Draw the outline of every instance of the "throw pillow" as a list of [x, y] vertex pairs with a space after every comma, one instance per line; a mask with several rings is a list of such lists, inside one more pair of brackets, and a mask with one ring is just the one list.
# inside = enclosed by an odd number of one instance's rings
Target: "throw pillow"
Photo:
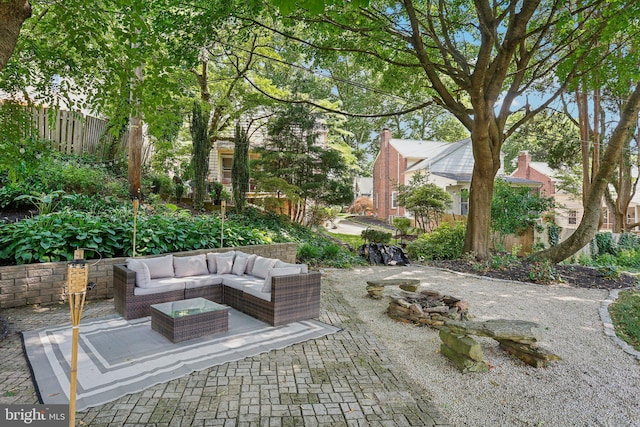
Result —
[[150, 271], [151, 279], [169, 277], [174, 277], [173, 259], [173, 255], [169, 254], [164, 256], [151, 258], [139, 259], [146, 264]]
[[245, 274], [246, 267], [248, 260], [248, 256], [239, 256], [237, 254], [233, 262], [233, 265], [231, 273], [235, 275], [241, 276]]
[[[227, 251], [229, 252], [217, 253], [207, 253], [206, 255], [209, 272], [210, 274], [214, 274], [218, 273], [217, 268], [216, 258], [219, 256], [223, 255], [230, 256], [235, 256], [236, 251]], [[224, 273], [219, 273], [222, 274]]]
[[308, 266], [305, 264], [299, 264], [287, 263], [280, 260], [277, 260], [276, 265], [275, 263], [274, 268], [293, 267], [298, 267], [301, 269], [301, 273], [303, 274], [307, 274], [308, 272]]
[[127, 268], [128, 268], [136, 272], [136, 286], [143, 288], [147, 288], [150, 286], [150, 282], [151, 278], [149, 269], [146, 263], [136, 259], [129, 259], [127, 262]]
[[206, 256], [204, 255], [185, 256], [181, 257], [175, 256], [173, 259], [173, 264], [175, 272], [175, 277], [182, 277], [204, 275], [210, 274], [208, 270]]
[[264, 279], [266, 278], [270, 268], [274, 266], [277, 260], [276, 259], [266, 258], [259, 256], [257, 256], [255, 260], [254, 265], [252, 271], [252, 275], [258, 278]]
[[252, 273], [254, 266], [255, 261], [257, 257], [257, 255], [256, 254], [252, 254], [248, 256], [247, 264], [245, 269], [245, 273], [249, 275], [252, 275]]
[[217, 274], [221, 275], [224, 274], [230, 274], [232, 271], [235, 254], [234, 250], [226, 253], [218, 253], [215, 255]]
[[206, 256], [208, 269], [210, 274], [216, 274], [217, 272], [217, 267], [216, 262], [215, 253], [207, 253]]
[[271, 292], [272, 284], [272, 277], [292, 275], [300, 274], [301, 269], [298, 267], [285, 267], [281, 268], [273, 268], [269, 269], [267, 276], [266, 276], [262, 291], [266, 293]]

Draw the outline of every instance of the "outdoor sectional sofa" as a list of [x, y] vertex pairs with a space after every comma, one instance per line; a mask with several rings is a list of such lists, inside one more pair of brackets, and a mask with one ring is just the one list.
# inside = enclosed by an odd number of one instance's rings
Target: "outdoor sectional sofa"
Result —
[[272, 325], [278, 325], [319, 317], [321, 273], [309, 272], [306, 264], [292, 264], [276, 259], [262, 257], [254, 254], [250, 255], [239, 251], [183, 256], [171, 254], [157, 257], [128, 259], [126, 264], [114, 264], [114, 302], [116, 310], [127, 320], [151, 315], [150, 305], [154, 304], [199, 297], [227, 305]]

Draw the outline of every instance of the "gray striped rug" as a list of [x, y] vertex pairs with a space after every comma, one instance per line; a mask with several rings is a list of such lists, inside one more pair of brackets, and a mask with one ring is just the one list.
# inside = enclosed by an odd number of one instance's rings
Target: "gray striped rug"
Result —
[[[76, 406], [78, 411], [118, 399], [124, 395], [139, 392], [154, 385], [169, 381], [203, 369], [282, 348], [337, 332], [339, 329], [316, 320], [301, 321], [282, 326], [274, 327], [231, 308], [228, 332], [211, 335], [178, 343], [172, 342], [150, 328], [150, 317], [127, 321], [118, 315], [110, 317], [81, 322], [78, 355], [78, 376]], [[71, 360], [71, 324], [64, 325], [23, 333], [23, 345], [41, 403], [48, 404], [68, 404], [70, 385], [69, 377]]]

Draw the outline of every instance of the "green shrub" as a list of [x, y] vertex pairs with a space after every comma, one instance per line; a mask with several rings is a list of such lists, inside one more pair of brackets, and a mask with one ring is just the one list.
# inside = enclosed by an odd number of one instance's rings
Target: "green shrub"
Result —
[[365, 241], [375, 243], [380, 243], [385, 244], [389, 243], [392, 237], [392, 233], [382, 231], [369, 228], [361, 232], [361, 236]]
[[549, 260], [544, 260], [542, 261], [538, 261], [533, 263], [531, 267], [528, 275], [529, 279], [536, 283], [549, 284], [555, 281], [560, 279], [560, 277], [557, 273], [556, 269], [553, 263]]
[[297, 253], [297, 257], [301, 262], [310, 264], [315, 260], [321, 258], [323, 252], [322, 248], [316, 245], [313, 245], [309, 243], [305, 243], [299, 247]]
[[313, 242], [300, 245], [297, 252], [297, 260], [310, 266], [324, 266], [336, 268], [347, 268], [356, 265], [361, 265], [365, 264], [364, 260], [360, 257], [352, 253], [346, 249], [328, 240], [316, 237]]
[[151, 179], [152, 192], [159, 195], [165, 199], [169, 199], [175, 195], [175, 185], [172, 180], [168, 175], [155, 174], [150, 177]]
[[619, 278], [620, 276], [620, 271], [616, 265], [611, 264], [604, 266], [598, 267], [598, 271], [604, 275], [602, 276], [609, 280], [614, 280]]
[[[131, 256], [133, 251], [133, 215], [130, 207], [93, 214], [67, 210], [23, 220], [17, 223], [5, 224], [0, 230], [0, 259], [11, 260], [18, 264], [28, 263], [73, 260], [73, 250], [79, 247], [100, 252], [102, 257]], [[137, 223], [136, 250], [137, 255], [145, 255], [220, 247], [221, 223], [219, 218], [212, 216], [191, 217], [164, 215], [147, 215], [140, 212]], [[229, 247], [272, 243], [270, 238], [261, 231], [227, 221], [224, 230], [224, 246]], [[87, 253], [88, 258], [92, 257], [91, 253]]]
[[430, 233], [423, 234], [416, 240], [408, 244], [406, 250], [409, 257], [414, 259], [425, 260], [437, 260], [456, 259], [461, 257], [466, 226], [464, 222], [459, 221], [454, 224], [445, 223], [437, 227]]
[[634, 234], [627, 232], [621, 234], [617, 245], [619, 250], [640, 250], [640, 238]]
[[332, 259], [337, 257], [340, 252], [341, 248], [337, 245], [331, 243], [323, 247], [323, 258], [328, 259]]
[[619, 267], [623, 267], [624, 269], [636, 271], [640, 270], [640, 249], [624, 249], [619, 252], [615, 258], [616, 263]]
[[612, 233], [599, 233], [595, 235], [595, 240], [597, 248], [597, 254], [599, 255], [610, 254], [615, 255], [616, 249], [616, 244], [613, 238]]
[[411, 221], [409, 218], [403, 217], [394, 217], [392, 222], [393, 222], [394, 227], [398, 229], [401, 235], [406, 235], [408, 231], [411, 226]]

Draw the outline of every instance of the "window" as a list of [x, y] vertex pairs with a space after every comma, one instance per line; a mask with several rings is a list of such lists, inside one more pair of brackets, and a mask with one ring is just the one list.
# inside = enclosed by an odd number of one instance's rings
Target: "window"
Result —
[[397, 192], [393, 191], [391, 195], [391, 208], [393, 209], [397, 208]]
[[232, 166], [233, 158], [229, 156], [224, 156], [222, 157], [221, 158], [221, 164], [222, 182], [223, 184], [227, 184], [231, 183], [232, 173]]
[[461, 189], [460, 196], [460, 214], [465, 216], [468, 215], [469, 205], [469, 190], [467, 189]]
[[576, 225], [577, 223], [577, 211], [575, 210], [570, 210], [568, 213], [568, 224], [571, 225]]
[[609, 226], [608, 229], [611, 226], [610, 213], [608, 208], [604, 208], [602, 209], [603, 215], [603, 224]]
[[467, 216], [468, 214], [469, 204], [468, 200], [462, 200], [460, 206], [461, 209], [460, 214], [463, 215]]

